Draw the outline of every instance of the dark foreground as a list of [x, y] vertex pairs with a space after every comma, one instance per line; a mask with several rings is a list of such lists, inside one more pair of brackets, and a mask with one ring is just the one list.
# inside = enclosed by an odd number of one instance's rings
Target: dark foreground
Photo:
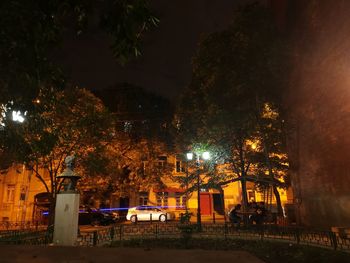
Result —
[[195, 249], [177, 249], [129, 248], [87, 247], [50, 247], [28, 246], [18, 246], [2, 245], [0, 248], [0, 262], [3, 263], [53, 263], [105, 263], [110, 262], [116, 263], [120, 262], [127, 263], [190, 263], [210, 263], [217, 262], [228, 263], [233, 261], [241, 263], [263, 263], [263, 261], [245, 251], [222, 251]]

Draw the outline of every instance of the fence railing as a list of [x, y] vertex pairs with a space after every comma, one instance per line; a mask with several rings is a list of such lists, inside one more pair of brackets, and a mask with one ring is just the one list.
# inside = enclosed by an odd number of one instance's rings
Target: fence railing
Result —
[[47, 245], [52, 242], [52, 237], [53, 233], [52, 229], [48, 230], [47, 229], [43, 230], [27, 230], [23, 229], [21, 230], [1, 230], [0, 233], [0, 244], [8, 244], [29, 245]]
[[47, 226], [47, 224], [45, 224], [39, 221], [0, 221], [0, 231], [5, 230], [23, 230], [36, 229], [34, 230], [45, 229]]
[[[350, 252], [350, 237], [347, 235], [342, 235], [332, 231], [320, 230], [290, 226], [268, 225], [254, 225], [237, 227], [229, 223], [202, 223], [200, 230], [195, 223], [183, 224], [176, 222], [168, 222], [164, 223], [151, 223], [123, 224], [115, 225], [101, 229], [92, 231], [81, 231], [78, 237], [77, 245], [82, 246], [101, 246], [116, 241], [121, 241], [135, 239], [182, 238], [186, 237], [201, 238], [225, 239], [234, 238], [248, 239], [271, 240], [275, 240], [297, 244], [316, 246]], [[25, 224], [26, 228], [20, 228], [21, 224], [14, 224], [14, 228], [0, 229], [0, 244], [21, 244], [44, 245], [49, 244], [52, 240], [53, 229], [47, 230], [47, 226]]]
[[248, 239], [275, 240], [298, 244], [309, 245], [346, 251], [350, 252], [350, 238], [338, 235], [331, 231], [318, 230], [296, 227], [290, 227], [274, 225], [263, 225], [259, 226], [255, 225], [243, 227], [236, 227], [229, 223], [217, 224], [202, 224], [200, 232], [195, 224], [188, 224], [184, 225], [177, 223], [169, 223], [155, 223], [151, 224], [147, 223], [119, 225], [113, 226], [99, 230], [81, 233], [78, 239], [78, 245], [85, 246], [99, 246], [111, 243], [113, 241], [121, 241], [139, 238], [143, 239], [164, 238], [180, 238], [186, 236], [191, 236], [194, 238], [199, 238], [203, 237], [210, 238], [237, 238]]

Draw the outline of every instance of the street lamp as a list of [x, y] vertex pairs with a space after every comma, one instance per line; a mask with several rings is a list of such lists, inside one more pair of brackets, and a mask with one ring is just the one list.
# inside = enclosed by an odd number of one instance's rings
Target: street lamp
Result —
[[198, 153], [192, 154], [194, 153], [187, 153], [186, 156], [188, 160], [193, 160], [194, 154], [196, 157], [196, 163], [197, 181], [197, 223], [200, 229], [201, 227], [201, 211], [200, 192], [200, 156], [201, 156], [203, 160], [209, 160], [210, 158], [210, 153], [208, 152], [203, 152], [202, 154]]

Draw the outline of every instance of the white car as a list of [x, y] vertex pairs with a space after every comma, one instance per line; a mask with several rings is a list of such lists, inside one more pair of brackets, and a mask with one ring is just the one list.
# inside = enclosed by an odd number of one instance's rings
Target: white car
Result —
[[129, 208], [128, 213], [126, 217], [126, 219], [132, 222], [132, 223], [136, 223], [138, 221], [156, 221], [165, 222], [169, 220], [173, 220], [175, 217], [174, 213], [170, 213], [153, 206], [139, 206], [135, 207]]

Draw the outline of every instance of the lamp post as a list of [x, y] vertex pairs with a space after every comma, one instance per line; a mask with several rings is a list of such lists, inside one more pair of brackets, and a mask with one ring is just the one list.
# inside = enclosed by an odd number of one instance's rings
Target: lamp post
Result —
[[196, 157], [196, 164], [197, 182], [197, 223], [200, 230], [201, 228], [201, 210], [200, 191], [200, 156], [202, 156], [202, 159], [205, 160], [209, 160], [210, 158], [210, 153], [208, 152], [203, 152], [202, 154], [198, 153], [192, 154], [194, 153], [187, 153], [186, 156], [188, 160], [193, 160], [194, 154]]

